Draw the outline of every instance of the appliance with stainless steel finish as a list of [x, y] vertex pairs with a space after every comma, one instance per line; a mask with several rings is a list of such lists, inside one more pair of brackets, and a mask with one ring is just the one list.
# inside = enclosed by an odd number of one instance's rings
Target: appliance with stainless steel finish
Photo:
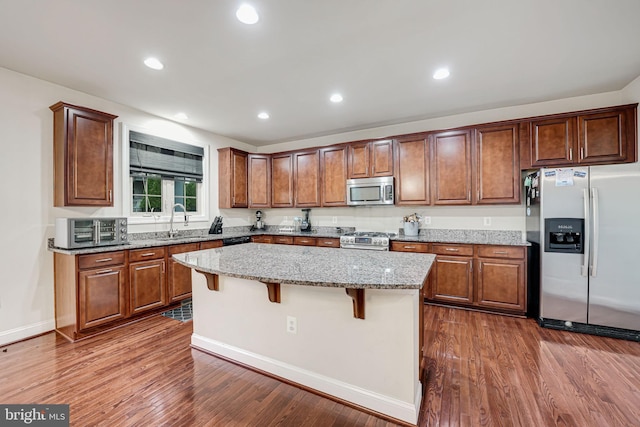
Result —
[[238, 237], [233, 237], [223, 238], [222, 241], [223, 246], [228, 246], [242, 244], [251, 242], [251, 237], [249, 236], [236, 236]]
[[359, 249], [378, 250], [385, 251], [389, 251], [389, 233], [375, 232], [352, 232], [343, 234], [340, 238], [340, 248]]
[[348, 179], [346, 182], [347, 200], [347, 204], [351, 206], [374, 205], [394, 205], [394, 182], [393, 177], [377, 177], [375, 178], [370, 178]]
[[542, 326], [617, 337], [640, 341], [640, 282], [637, 266], [640, 256], [640, 228], [637, 224], [640, 217], [640, 198], [636, 197], [640, 187], [640, 169], [637, 164], [598, 166], [552, 169], [542, 169], [525, 179], [527, 239], [540, 246], [540, 322]]
[[54, 246], [68, 249], [115, 245], [127, 244], [127, 218], [56, 218], [55, 227]]
[[263, 215], [262, 211], [258, 210], [256, 213], [256, 218], [255, 229], [259, 230], [263, 230], [265, 227], [265, 223], [263, 219], [262, 220]]
[[303, 232], [310, 232], [312, 231], [312, 227], [311, 222], [309, 217], [311, 209], [307, 208], [306, 209], [302, 209], [304, 216], [301, 220], [300, 223], [300, 231]]

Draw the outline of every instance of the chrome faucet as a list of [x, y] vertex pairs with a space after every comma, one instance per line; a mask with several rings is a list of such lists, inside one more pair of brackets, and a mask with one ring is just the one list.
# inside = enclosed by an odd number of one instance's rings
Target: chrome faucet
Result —
[[168, 233], [170, 238], [171, 238], [175, 237], [178, 233], [178, 231], [173, 228], [174, 216], [176, 207], [180, 207], [183, 209], [185, 221], [185, 226], [189, 225], [188, 224], [188, 217], [187, 212], [185, 206], [179, 203], [177, 203], [173, 205], [171, 209], [170, 228]]

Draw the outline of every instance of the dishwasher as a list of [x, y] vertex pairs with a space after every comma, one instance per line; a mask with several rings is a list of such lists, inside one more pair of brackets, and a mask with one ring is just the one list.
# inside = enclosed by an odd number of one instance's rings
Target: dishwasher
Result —
[[240, 236], [238, 237], [233, 237], [223, 238], [222, 241], [223, 246], [237, 245], [251, 242], [251, 237], [249, 236]]

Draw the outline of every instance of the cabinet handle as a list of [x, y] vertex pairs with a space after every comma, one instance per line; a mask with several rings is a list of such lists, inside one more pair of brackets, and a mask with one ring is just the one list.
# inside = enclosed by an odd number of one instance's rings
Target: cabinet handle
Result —
[[580, 159], [584, 159], [584, 147], [581, 147], [580, 150]]
[[112, 190], [109, 190], [108, 195], [108, 199], [110, 203], [112, 200]]
[[114, 270], [111, 269], [106, 269], [104, 270], [96, 271], [96, 274], [99, 275], [103, 274], [110, 273]]
[[141, 257], [147, 257], [155, 255], [155, 252], [149, 252], [151, 253], [147, 253], [141, 254]]
[[330, 245], [334, 242], [331, 241], [324, 241], [323, 244]]
[[102, 259], [99, 259], [95, 260], [95, 263], [101, 263], [105, 262], [112, 261], [112, 258], [106, 258]]
[[569, 160], [573, 160], [572, 149], [573, 148], [569, 148]]
[[402, 248], [407, 249], [416, 249], [416, 247], [414, 246], [405, 246]]
[[506, 251], [494, 251], [494, 254], [508, 254], [508, 252]]
[[457, 252], [459, 252], [459, 249], [457, 248], [445, 248], [446, 251]]

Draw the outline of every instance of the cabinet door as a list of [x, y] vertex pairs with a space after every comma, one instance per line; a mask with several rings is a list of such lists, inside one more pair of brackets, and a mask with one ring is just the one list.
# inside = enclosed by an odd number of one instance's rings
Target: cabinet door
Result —
[[432, 164], [432, 191], [433, 203], [437, 205], [466, 205], [471, 204], [472, 184], [471, 131], [450, 131], [431, 135]]
[[294, 238], [291, 236], [273, 236], [272, 239], [272, 243], [275, 244], [282, 244], [293, 245], [294, 243]]
[[294, 169], [295, 183], [294, 190], [296, 207], [315, 207], [320, 206], [320, 173], [319, 150], [300, 152], [294, 154]]
[[371, 147], [370, 151], [371, 161], [370, 159], [371, 168], [370, 177], [393, 176], [393, 140], [384, 140], [382, 141], [373, 141], [370, 143]]
[[126, 317], [126, 300], [125, 291], [126, 279], [125, 266], [81, 271], [78, 274], [79, 299], [78, 304], [79, 329], [85, 329], [122, 319]]
[[190, 297], [192, 291], [191, 268], [185, 266], [175, 261], [170, 257], [174, 254], [197, 251], [200, 247], [200, 243], [192, 243], [190, 244], [176, 245], [169, 247], [168, 272], [168, 278], [167, 282], [168, 286], [168, 298], [169, 302], [175, 302]]
[[271, 159], [269, 155], [264, 155], [250, 154], [248, 157], [248, 191], [249, 195], [248, 206], [251, 208], [266, 208], [271, 207]]
[[576, 137], [575, 133], [576, 121], [576, 117], [562, 117], [560, 118], [554, 118], [537, 120], [531, 121], [531, 161], [533, 167], [555, 166], [568, 165], [574, 163], [574, 152], [576, 149]]
[[163, 306], [167, 303], [165, 280], [165, 260], [152, 260], [148, 261], [130, 264], [129, 270], [130, 300], [130, 306], [131, 314], [139, 313], [144, 311]]
[[475, 150], [475, 177], [476, 197], [474, 202], [478, 204], [503, 204], [520, 202], [519, 125], [508, 125], [510, 126], [484, 127], [476, 129]]
[[350, 143], [348, 147], [348, 174], [350, 179], [359, 178], [365, 178], [369, 177], [370, 161], [370, 144], [367, 142], [357, 142], [355, 143]]
[[625, 110], [615, 110], [615, 111], [578, 116], [578, 140], [579, 156], [578, 163], [593, 164], [623, 162], [627, 160], [627, 127]]
[[336, 146], [338, 147], [324, 148], [320, 150], [321, 174], [322, 174], [321, 187], [321, 194], [322, 206], [346, 206], [347, 153], [347, 146]]
[[526, 309], [525, 274], [525, 262], [522, 260], [512, 260], [490, 259], [481, 258], [477, 260], [478, 264], [477, 275], [477, 305], [488, 308], [519, 312], [524, 313]]
[[316, 246], [318, 240], [314, 237], [303, 237], [295, 236], [293, 242], [294, 245], [311, 246]]
[[433, 268], [431, 288], [431, 300], [454, 303], [472, 304], [473, 300], [473, 278], [472, 271], [473, 259], [465, 257], [457, 257], [437, 256]]
[[54, 114], [54, 206], [113, 206], [113, 121], [117, 116], [97, 111], [74, 106], [60, 102], [50, 107]]
[[218, 172], [219, 180], [219, 208], [245, 208], [248, 206], [247, 163], [248, 154], [239, 150], [231, 148], [218, 149], [218, 160], [219, 168]]
[[293, 184], [293, 157], [290, 153], [283, 155], [276, 155], [272, 156], [272, 161], [271, 165], [272, 171], [271, 175], [272, 177], [272, 195], [271, 199], [272, 207], [293, 207], [293, 193], [294, 189]]
[[395, 155], [396, 185], [396, 205], [426, 205], [430, 203], [429, 182], [429, 151], [426, 137], [417, 137], [404, 140], [400, 140], [396, 141]]
[[202, 250], [217, 248], [219, 248], [223, 246], [223, 244], [222, 240], [213, 240], [211, 241], [205, 241], [200, 243], [199, 245], [199, 249]]

